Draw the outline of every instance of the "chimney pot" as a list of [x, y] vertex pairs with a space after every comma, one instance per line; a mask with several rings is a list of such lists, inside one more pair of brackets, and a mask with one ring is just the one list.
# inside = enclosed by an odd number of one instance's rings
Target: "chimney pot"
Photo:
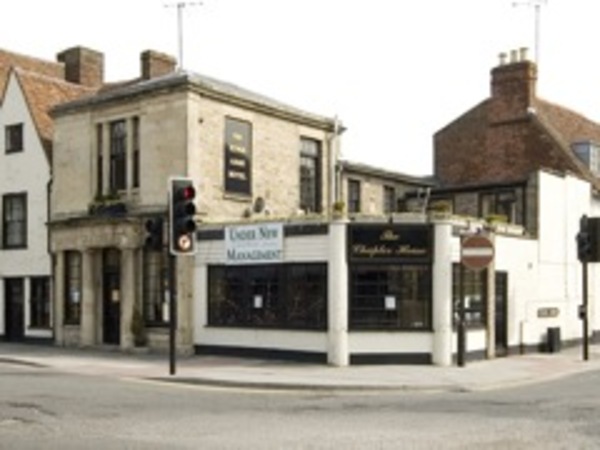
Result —
[[517, 50], [511, 50], [510, 53], [510, 62], [513, 63], [517, 62], [518, 60], [518, 54]]
[[522, 47], [519, 49], [520, 57], [520, 61], [526, 61], [528, 58], [527, 54], [528, 50], [528, 48], [526, 47]]
[[501, 66], [505, 65], [507, 60], [507, 56], [506, 52], [502, 52], [498, 54], [499, 58], [499, 65]]

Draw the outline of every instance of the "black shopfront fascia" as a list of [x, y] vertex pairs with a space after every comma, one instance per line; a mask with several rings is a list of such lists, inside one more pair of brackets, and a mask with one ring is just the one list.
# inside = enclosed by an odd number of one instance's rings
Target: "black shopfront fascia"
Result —
[[347, 250], [349, 265], [349, 329], [354, 330], [379, 330], [430, 331], [432, 327], [432, 271], [434, 242], [432, 225], [379, 224], [352, 224], [348, 226]]

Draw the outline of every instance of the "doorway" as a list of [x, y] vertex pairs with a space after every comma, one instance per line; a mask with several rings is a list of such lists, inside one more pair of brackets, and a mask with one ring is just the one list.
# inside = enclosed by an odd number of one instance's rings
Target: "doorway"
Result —
[[495, 275], [495, 352], [497, 356], [506, 356], [508, 353], [508, 324], [507, 320], [508, 312], [508, 302], [507, 298], [508, 288], [508, 274], [505, 272], [496, 272]]
[[24, 338], [24, 282], [23, 278], [5, 278], [4, 282], [5, 326], [5, 337], [7, 341], [22, 341]]
[[120, 341], [121, 330], [120, 327], [121, 305], [121, 281], [120, 250], [110, 248], [103, 251], [102, 277], [103, 297], [103, 344], [119, 345]]

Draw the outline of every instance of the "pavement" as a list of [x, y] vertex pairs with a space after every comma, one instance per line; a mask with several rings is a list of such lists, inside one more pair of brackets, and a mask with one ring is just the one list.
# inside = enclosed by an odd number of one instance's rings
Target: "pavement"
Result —
[[476, 361], [468, 361], [464, 367], [442, 367], [430, 365], [363, 365], [344, 367], [335, 367], [319, 364], [218, 356], [177, 356], [175, 375], [170, 375], [169, 354], [125, 353], [103, 349], [66, 348], [47, 345], [0, 343], [0, 365], [26, 366], [30, 368], [43, 368], [60, 372], [174, 383], [183, 383], [204, 386], [266, 390], [290, 390], [360, 392], [377, 391], [432, 391], [465, 392], [487, 390], [544, 382], [592, 370], [600, 370], [600, 345], [591, 345], [589, 349], [589, 360], [583, 361], [581, 347], [571, 347], [556, 353], [533, 353]]

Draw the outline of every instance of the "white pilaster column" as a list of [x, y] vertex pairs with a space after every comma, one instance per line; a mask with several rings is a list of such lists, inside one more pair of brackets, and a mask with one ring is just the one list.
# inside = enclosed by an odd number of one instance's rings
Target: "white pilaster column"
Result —
[[131, 349], [134, 345], [134, 338], [131, 327], [133, 318], [133, 313], [135, 305], [135, 251], [131, 248], [121, 248], [121, 290], [120, 321], [120, 347], [123, 349]]
[[194, 280], [193, 284], [194, 300], [194, 320], [193, 329], [194, 333], [193, 338], [193, 343], [201, 342], [203, 333], [208, 322], [208, 266], [204, 263], [194, 269]]
[[434, 244], [433, 283], [433, 349], [432, 360], [435, 365], [448, 366], [452, 365], [452, 340], [453, 336], [452, 321], [452, 258], [451, 249], [452, 225], [448, 223], [434, 223]]
[[81, 297], [81, 314], [80, 337], [80, 346], [93, 346], [96, 342], [96, 305], [93, 279], [93, 261], [94, 251], [90, 249], [86, 249], [81, 252], [82, 256]]
[[349, 362], [348, 335], [348, 268], [346, 256], [346, 233], [347, 221], [332, 221], [329, 226], [329, 252], [328, 275], [328, 348], [327, 355], [328, 363], [335, 366], [347, 366]]
[[[495, 257], [488, 267], [487, 274], [487, 317], [486, 338], [487, 350], [486, 354], [488, 359], [491, 359], [495, 357], [496, 343], [496, 305], [495, 265]], [[490, 235], [489, 237], [495, 247], [495, 235]]]

